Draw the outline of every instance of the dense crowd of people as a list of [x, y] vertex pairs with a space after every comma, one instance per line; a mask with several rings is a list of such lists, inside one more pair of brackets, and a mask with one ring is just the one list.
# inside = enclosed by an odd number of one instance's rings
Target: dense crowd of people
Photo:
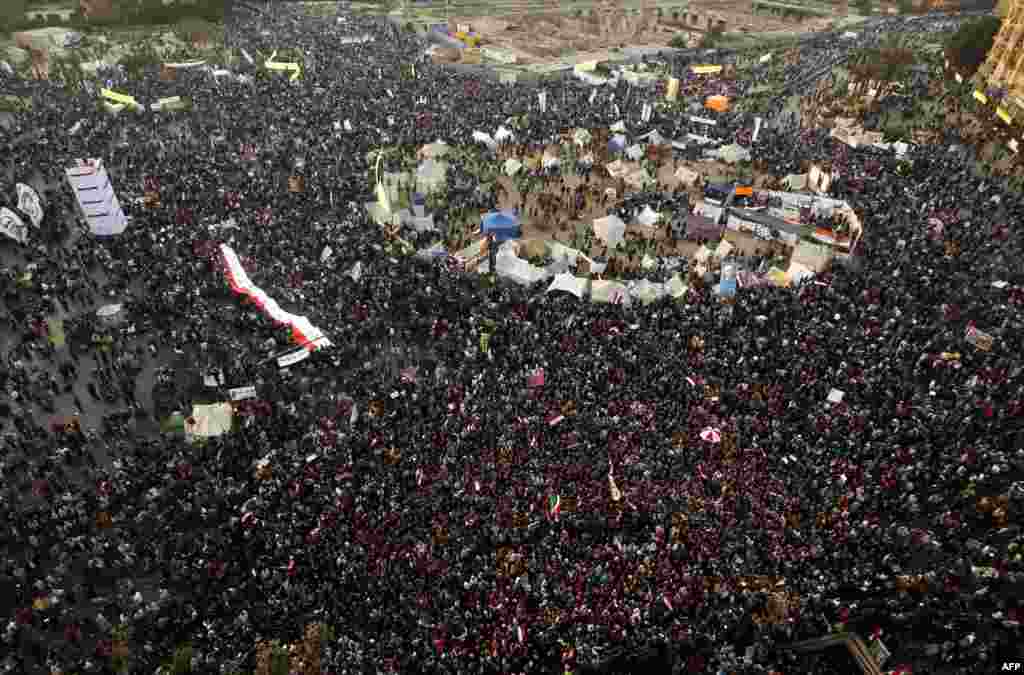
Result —
[[[906, 158], [849, 149], [817, 130], [768, 126], [751, 151], [781, 176], [805, 161], [831, 160], [843, 170], [831, 191], [861, 212], [866, 234], [855, 258], [794, 288], [749, 287], [724, 306], [705, 288], [643, 306], [596, 305], [537, 286], [492, 285], [438, 262], [396, 256], [368, 216], [367, 153], [385, 144], [468, 143], [473, 130], [492, 131], [518, 112], [530, 112], [520, 138], [546, 140], [566, 127], [606, 128], [617, 121], [605, 92], [568, 81], [540, 115], [534, 86], [484, 84], [419, 58], [425, 45], [389, 24], [353, 15], [313, 19], [283, 4], [270, 15], [239, 10], [228, 28], [233, 43], [255, 56], [286, 44], [305, 51], [308, 68], [296, 83], [240, 65], [249, 83], [191, 70], [166, 83], [155, 68], [142, 80], [111, 83], [142, 101], [179, 94], [192, 97], [192, 111], [109, 116], [88, 91], [72, 94], [52, 82], [25, 83], [35, 106], [15, 116], [1, 198], [12, 208], [14, 182], [33, 182], [46, 203], [46, 218], [26, 246], [5, 242], [2, 492], [0, 576], [4, 672], [103, 672], [126, 634], [132, 672], [152, 672], [182, 642], [193, 645], [196, 672], [251, 671], [258, 638], [296, 639], [311, 621], [332, 626], [322, 659], [327, 672], [581, 672], [619, 652], [657, 646], [678, 672], [798, 672], [785, 645], [842, 629], [881, 639], [892, 653], [889, 663], [924, 673], [976, 673], [1020, 656], [1019, 474], [1024, 467], [1021, 233], [1012, 227], [1024, 204], [1000, 179], [977, 172], [968, 153], [942, 146], [914, 147]], [[132, 220], [124, 235], [100, 239], [83, 232], [61, 174], [68, 161], [103, 157]], [[217, 245], [230, 244], [255, 282], [289, 311], [307, 316], [333, 343], [285, 370], [272, 358], [288, 347], [288, 332], [229, 291]], [[251, 384], [257, 396], [238, 406], [233, 431], [197, 444], [152, 430], [154, 419]], [[842, 55], [842, 42], [814, 42], [786, 80], [795, 82]], [[789, 599], [765, 622], [766, 594], [744, 592], [754, 577], [777, 577]], [[883, 20], [864, 30], [866, 37], [928, 24]], [[63, 316], [67, 346], [48, 342], [46, 320]], [[748, 116], [725, 114], [715, 134], [752, 127]], [[144, 183], [160, 192], [155, 209], [130, 203]], [[683, 122], [656, 117], [653, 124], [668, 138], [687, 133]], [[124, 304], [117, 324], [103, 321], [95, 310], [114, 301]], [[993, 336], [988, 352], [964, 339], [970, 327]], [[642, 131], [636, 100], [620, 116]], [[287, 179], [303, 175], [305, 192], [289, 193]], [[341, 36], [366, 34], [369, 43], [340, 45]], [[109, 417], [102, 429], [69, 421]], [[17, 135], [36, 131], [46, 139], [19, 144]], [[239, 157], [244, 144], [255, 146], [255, 160]], [[697, 56], [679, 53], [678, 69]]]

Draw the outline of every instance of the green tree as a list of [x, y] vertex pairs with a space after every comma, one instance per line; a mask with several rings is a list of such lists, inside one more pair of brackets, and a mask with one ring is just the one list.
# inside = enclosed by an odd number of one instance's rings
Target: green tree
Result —
[[994, 16], [985, 16], [973, 21], [965, 22], [956, 33], [951, 36], [945, 46], [945, 56], [949, 60], [950, 66], [965, 79], [973, 77], [983, 63], [994, 42], [995, 37], [1001, 25], [1001, 19]]
[[0, 30], [8, 31], [13, 30], [25, 22], [26, 0], [4, 0], [0, 5]]
[[684, 49], [688, 47], [688, 36], [684, 33], [678, 33], [670, 40], [669, 45], [670, 47], [678, 49]]

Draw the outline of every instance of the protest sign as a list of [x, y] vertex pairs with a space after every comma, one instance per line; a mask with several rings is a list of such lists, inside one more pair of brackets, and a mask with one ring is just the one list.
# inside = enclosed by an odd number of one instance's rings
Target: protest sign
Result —
[[16, 183], [16, 189], [18, 200], [18, 209], [30, 217], [32, 224], [38, 228], [43, 218], [43, 210], [38, 193], [31, 187], [23, 183]]
[[238, 401], [256, 398], [257, 395], [255, 386], [246, 386], [230, 389], [228, 392], [232, 401]]

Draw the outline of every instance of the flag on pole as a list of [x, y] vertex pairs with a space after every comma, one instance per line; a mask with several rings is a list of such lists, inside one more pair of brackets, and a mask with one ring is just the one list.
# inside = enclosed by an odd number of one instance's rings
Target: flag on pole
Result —
[[526, 633], [525, 628], [521, 625], [517, 625], [517, 638], [520, 643], [524, 643], [526, 638]]
[[548, 504], [548, 512], [550, 517], [558, 521], [561, 509], [561, 502], [560, 495], [553, 495], [549, 497]]
[[672, 603], [668, 594], [664, 594], [662, 599], [664, 604], [669, 611], [673, 611], [674, 609]]

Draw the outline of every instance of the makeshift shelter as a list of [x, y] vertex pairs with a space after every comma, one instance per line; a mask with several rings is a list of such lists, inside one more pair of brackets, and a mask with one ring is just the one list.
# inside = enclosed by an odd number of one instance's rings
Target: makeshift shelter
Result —
[[705, 101], [705, 107], [714, 111], [722, 113], [727, 112], [730, 106], [730, 102], [728, 97], [719, 95], [708, 97]]
[[716, 157], [720, 160], [727, 163], [734, 164], [744, 161], [750, 161], [751, 157], [751, 153], [745, 148], [735, 143], [710, 151], [705, 151], [705, 154]]
[[729, 183], [708, 183], [704, 189], [704, 195], [706, 199], [712, 200], [724, 204], [732, 193], [733, 186]]
[[655, 182], [653, 178], [646, 169], [638, 169], [629, 173], [624, 179], [627, 184], [638, 189], [642, 189], [647, 185]]
[[556, 276], [552, 281], [546, 292], [560, 291], [569, 293], [578, 298], [582, 298], [585, 290], [586, 282], [585, 280], [568, 273], [563, 273]]
[[512, 140], [515, 138], [515, 134], [503, 126], [499, 126], [493, 136], [494, 140], [498, 141], [499, 143]]
[[699, 174], [695, 171], [684, 166], [680, 166], [674, 173], [675, 178], [685, 185], [692, 185], [697, 181]]
[[482, 143], [492, 149], [496, 148], [497, 142], [490, 135], [480, 131], [473, 131], [472, 136], [473, 140]]
[[721, 227], [713, 220], [699, 214], [694, 213], [686, 216], [682, 220], [682, 228], [673, 228], [674, 235], [678, 238], [684, 238], [689, 240], [706, 239], [712, 240], [718, 238], [721, 234]]
[[605, 165], [605, 169], [610, 176], [615, 179], [622, 177], [629, 173], [631, 167], [621, 160], [616, 160]]
[[829, 246], [801, 240], [795, 248], [791, 258], [791, 263], [803, 267], [812, 272], [820, 272], [826, 269], [834, 256], [834, 250]]
[[608, 151], [611, 153], [616, 153], [621, 152], [625, 149], [627, 141], [627, 137], [621, 134], [616, 134], [609, 139], [608, 144]]
[[656, 224], [660, 217], [660, 214], [652, 209], [650, 205], [645, 205], [644, 209], [636, 216], [636, 222], [641, 225], [650, 227]]
[[630, 297], [639, 301], [645, 305], [649, 304], [668, 294], [670, 290], [666, 284], [657, 283], [644, 279], [636, 281], [631, 281], [628, 285], [628, 290]]
[[664, 145], [669, 141], [655, 129], [645, 134], [638, 137], [638, 140], [644, 141], [653, 145]]
[[610, 215], [605, 217], [594, 220], [593, 224], [595, 236], [611, 249], [624, 241], [624, 237], [626, 225], [621, 219], [614, 215]]
[[498, 242], [502, 242], [521, 237], [521, 229], [519, 217], [510, 212], [491, 212], [484, 215], [482, 220], [481, 227], [482, 232], [486, 235], [493, 234]]

